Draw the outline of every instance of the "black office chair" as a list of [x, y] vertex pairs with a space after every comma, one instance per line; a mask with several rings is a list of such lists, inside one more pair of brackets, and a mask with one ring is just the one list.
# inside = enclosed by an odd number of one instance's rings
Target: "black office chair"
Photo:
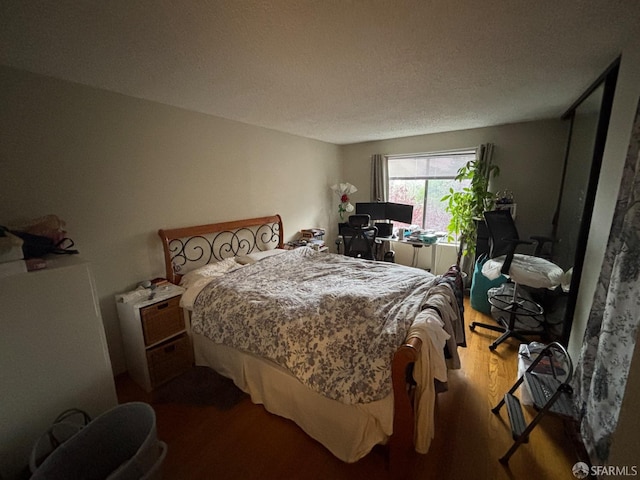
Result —
[[500, 317], [498, 321], [499, 325], [492, 325], [476, 322], [470, 323], [470, 330], [481, 327], [503, 334], [489, 346], [492, 351], [511, 336], [525, 343], [529, 343], [526, 336], [543, 334], [545, 329], [535, 329], [521, 328], [518, 324], [518, 317], [539, 317], [545, 313], [543, 307], [534, 301], [518, 294], [518, 286], [523, 285], [535, 288], [554, 288], [561, 284], [564, 273], [560, 267], [545, 259], [531, 255], [515, 254], [516, 248], [522, 245], [537, 245], [535, 252], [541, 252], [543, 242], [550, 241], [548, 237], [532, 237], [537, 241], [520, 240], [514, 221], [509, 210], [496, 210], [483, 213], [489, 234], [490, 252], [490, 260], [484, 264], [482, 272], [487, 278], [493, 279], [498, 278], [501, 274], [507, 276], [513, 283], [513, 292], [509, 294], [497, 294], [489, 296], [489, 303], [499, 310], [509, 314], [508, 318]]
[[344, 254], [351, 257], [375, 260], [374, 248], [378, 229], [374, 226], [370, 226], [370, 216], [365, 214], [356, 214], [349, 217], [347, 226], [342, 229], [342, 233], [345, 246], [345, 250]]

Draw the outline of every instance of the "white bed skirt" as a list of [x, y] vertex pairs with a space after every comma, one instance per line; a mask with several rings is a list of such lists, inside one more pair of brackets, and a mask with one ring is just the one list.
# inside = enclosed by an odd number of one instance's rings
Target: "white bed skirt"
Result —
[[303, 385], [285, 369], [272, 362], [226, 346], [214, 343], [202, 335], [192, 334], [196, 365], [209, 366], [219, 373], [233, 380], [238, 387], [250, 395], [253, 402], [257, 404], [263, 404], [267, 411], [293, 421], [305, 431], [308, 435], [321, 443], [338, 458], [346, 462], [354, 462], [367, 455], [376, 444], [386, 443], [393, 430], [393, 394], [381, 400], [367, 404], [349, 405], [325, 397]]

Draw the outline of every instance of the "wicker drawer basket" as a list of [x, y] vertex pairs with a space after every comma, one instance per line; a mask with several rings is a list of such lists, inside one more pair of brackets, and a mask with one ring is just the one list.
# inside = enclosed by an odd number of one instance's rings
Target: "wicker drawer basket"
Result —
[[190, 341], [186, 333], [148, 350], [147, 357], [150, 378], [152, 387], [155, 387], [179, 375], [192, 366], [192, 359]]
[[147, 346], [157, 343], [178, 333], [185, 329], [184, 319], [179, 304], [180, 298], [179, 296], [142, 308], [140, 311], [145, 344]]

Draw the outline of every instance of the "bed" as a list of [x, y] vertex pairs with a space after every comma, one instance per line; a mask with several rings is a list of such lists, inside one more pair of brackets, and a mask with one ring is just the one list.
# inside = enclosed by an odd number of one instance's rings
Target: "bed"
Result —
[[435, 381], [446, 382], [448, 368], [460, 368], [456, 348], [464, 342], [461, 311], [452, 276], [440, 277], [419, 269], [388, 263], [363, 260], [325, 252], [317, 252], [308, 247], [291, 250], [284, 249], [282, 218], [278, 215], [192, 227], [158, 230], [163, 244], [167, 279], [186, 288], [181, 303], [188, 315], [196, 365], [207, 365], [231, 380], [270, 412], [290, 419], [340, 459], [351, 463], [367, 455], [376, 444], [387, 444], [391, 469], [403, 469], [415, 451], [426, 453], [434, 433]]

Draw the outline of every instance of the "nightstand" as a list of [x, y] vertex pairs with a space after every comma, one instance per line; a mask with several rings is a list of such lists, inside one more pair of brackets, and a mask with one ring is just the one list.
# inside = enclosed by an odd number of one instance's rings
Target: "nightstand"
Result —
[[183, 312], [179, 305], [184, 288], [171, 284], [159, 285], [155, 290], [140, 289], [116, 296], [116, 300], [127, 366], [131, 378], [148, 392], [186, 371], [193, 364], [193, 358], [190, 340], [186, 330]]

